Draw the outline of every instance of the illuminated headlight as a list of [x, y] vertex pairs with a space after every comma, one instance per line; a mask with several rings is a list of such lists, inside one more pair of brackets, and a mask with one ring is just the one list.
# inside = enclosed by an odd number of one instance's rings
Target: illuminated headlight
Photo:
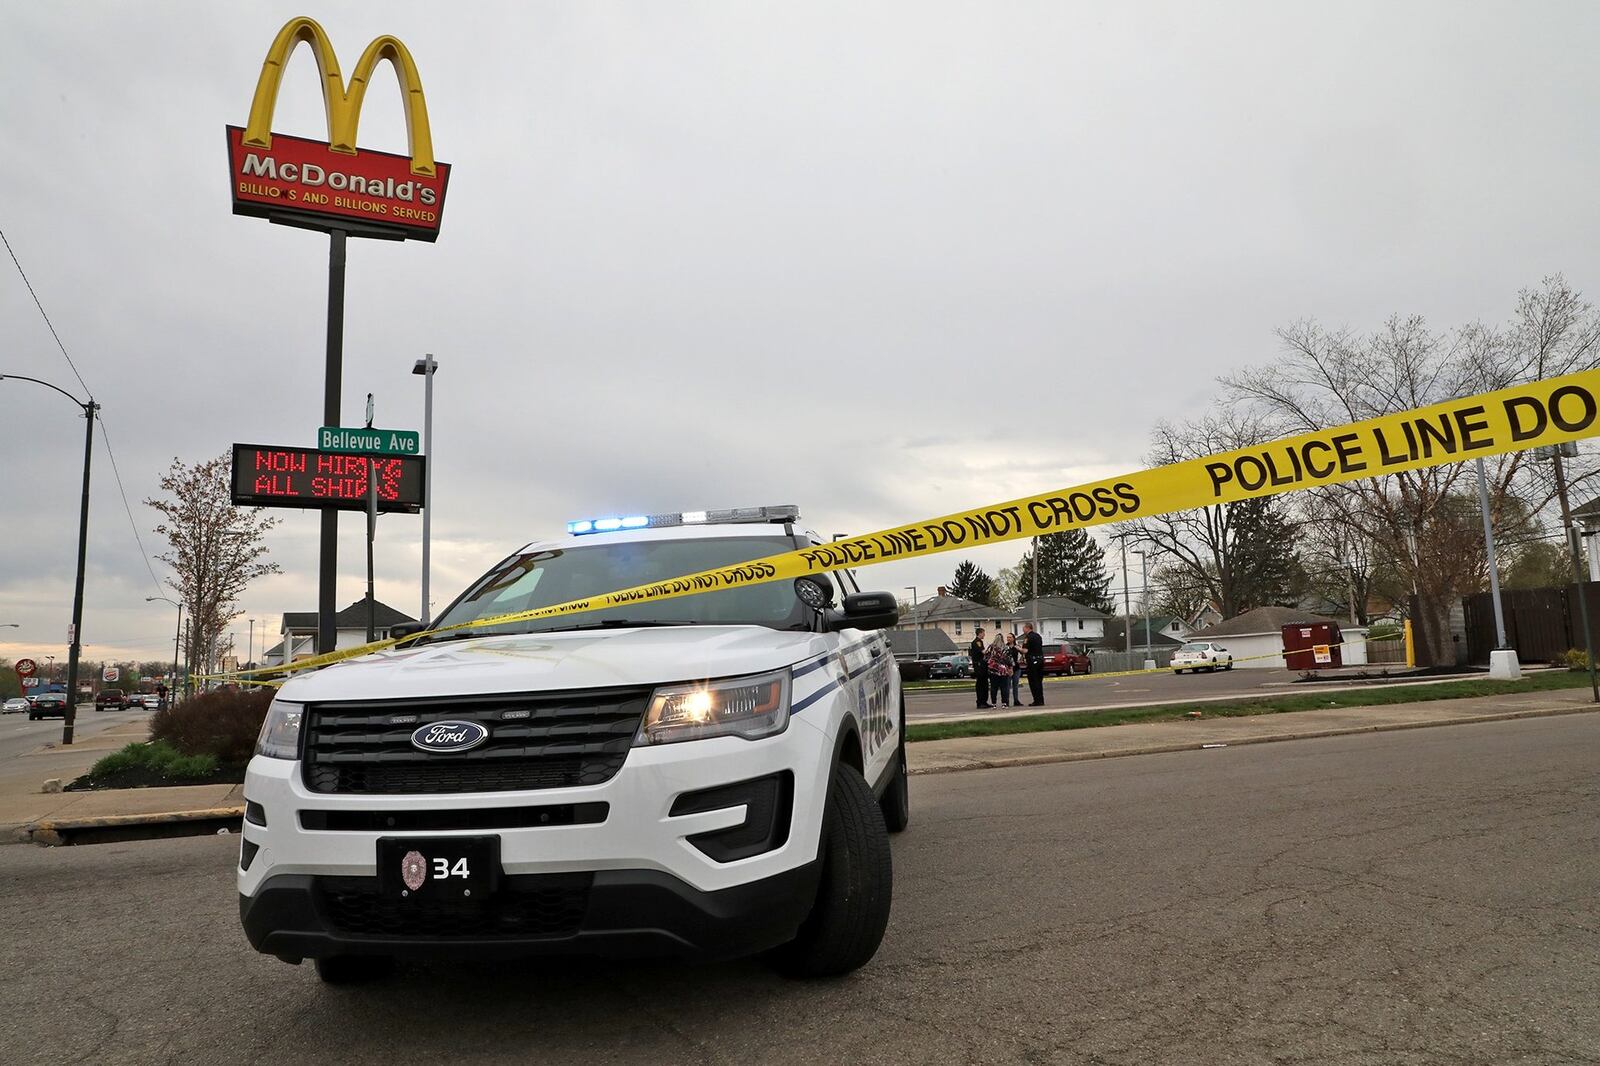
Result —
[[719, 736], [735, 736], [752, 740], [781, 733], [787, 726], [790, 708], [791, 673], [787, 668], [770, 673], [731, 679], [660, 687], [655, 691], [635, 740], [635, 746], [701, 739]]
[[261, 730], [255, 750], [256, 754], [273, 758], [294, 759], [298, 757], [298, 744], [303, 716], [303, 705], [275, 699], [270, 706]]

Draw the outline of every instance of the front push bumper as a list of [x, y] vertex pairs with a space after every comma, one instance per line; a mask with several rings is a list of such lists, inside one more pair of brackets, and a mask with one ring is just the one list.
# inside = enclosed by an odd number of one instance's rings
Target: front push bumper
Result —
[[506, 876], [496, 896], [480, 904], [437, 905], [426, 912], [408, 912], [396, 902], [379, 899], [376, 878], [278, 874], [267, 879], [253, 896], [240, 896], [240, 918], [254, 949], [291, 962], [336, 955], [379, 955], [413, 958], [494, 958], [571, 954], [637, 958], [666, 956], [711, 961], [755, 954], [791, 940], [811, 910], [820, 876], [821, 860], [760, 880], [715, 891], [702, 891], [665, 872], [650, 870], [605, 870], [588, 873]]

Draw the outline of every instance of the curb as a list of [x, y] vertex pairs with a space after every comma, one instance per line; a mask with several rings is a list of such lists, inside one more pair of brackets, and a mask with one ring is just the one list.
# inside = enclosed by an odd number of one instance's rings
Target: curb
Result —
[[[1600, 713], [1600, 709], [1592, 705], [1547, 708], [1411, 722], [1362, 725], [1243, 737], [1238, 739], [1208, 743], [1220, 747], [1226, 747], [1361, 734], [1579, 714]], [[971, 760], [967, 764], [913, 768], [909, 771], [912, 776], [1038, 765], [1200, 750], [1208, 745], [1191, 741], [1177, 743], [1154, 744], [1133, 748], [1078, 752], [1066, 752]]]
[[210, 834], [220, 829], [234, 830], [245, 814], [243, 804], [238, 806], [132, 815], [119, 815], [94, 818], [45, 820], [23, 826], [14, 842], [34, 844], [47, 847]]

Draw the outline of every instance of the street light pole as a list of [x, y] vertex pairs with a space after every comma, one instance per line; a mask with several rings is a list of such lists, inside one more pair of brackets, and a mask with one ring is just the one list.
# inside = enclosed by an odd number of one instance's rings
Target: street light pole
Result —
[[424, 438], [424, 490], [422, 530], [421, 595], [421, 609], [420, 620], [424, 623], [430, 622], [430, 558], [431, 536], [431, 486], [433, 478], [434, 455], [432, 445], [433, 379], [439, 365], [430, 353], [426, 353], [424, 358], [415, 362], [412, 373], [424, 377], [425, 385]]
[[1147, 551], [1135, 549], [1134, 554], [1140, 557], [1141, 563], [1142, 587], [1141, 600], [1145, 623], [1146, 651], [1146, 659], [1150, 660], [1153, 656], [1153, 650], [1151, 646], [1150, 616], [1148, 598], [1148, 580]]
[[1561, 450], [1564, 445], [1556, 445], [1553, 454], [1553, 468], [1564, 529], [1568, 539], [1573, 568], [1573, 578], [1578, 597], [1580, 619], [1594, 703], [1600, 703], [1600, 682], [1597, 678], [1595, 651], [1588, 608], [1588, 595], [1584, 580], [1584, 569], [1578, 535], [1572, 520]]
[[921, 621], [916, 618], [917, 590], [916, 586], [905, 586], [912, 594], [912, 613], [915, 624], [914, 635], [914, 661], [920, 661], [920, 635]]
[[95, 413], [100, 407], [92, 398], [86, 401], [80, 401], [70, 393], [48, 382], [22, 375], [0, 374], [0, 380], [13, 379], [27, 381], [49, 388], [65, 396], [83, 410], [86, 422], [85, 452], [81, 496], [79, 536], [73, 611], [69, 634], [69, 659], [66, 704], [62, 743], [67, 746], [73, 743], [75, 728], [78, 666], [81, 649], [81, 628], [86, 562], [87, 532], [89, 509], [89, 494]]
[[178, 607], [177, 624], [175, 634], [173, 664], [167, 687], [169, 705], [176, 702], [179, 644], [182, 632], [182, 625], [183, 603], [163, 596], [157, 597], [146, 597], [144, 602], [164, 601]]

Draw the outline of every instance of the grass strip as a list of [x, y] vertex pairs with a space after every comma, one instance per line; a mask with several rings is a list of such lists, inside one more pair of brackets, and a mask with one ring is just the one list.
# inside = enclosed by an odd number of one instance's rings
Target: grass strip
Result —
[[1198, 709], [1207, 717], [1237, 717], [1345, 707], [1372, 706], [1581, 688], [1590, 684], [1586, 672], [1540, 671], [1514, 681], [1479, 679], [1429, 684], [1388, 686], [1331, 692], [1259, 697], [1241, 697], [1238, 702], [1166, 704], [1096, 711], [1050, 713], [1009, 718], [977, 719], [944, 723], [910, 723], [907, 728], [907, 741], [924, 741], [1089, 728], [1140, 722], [1182, 719]]

